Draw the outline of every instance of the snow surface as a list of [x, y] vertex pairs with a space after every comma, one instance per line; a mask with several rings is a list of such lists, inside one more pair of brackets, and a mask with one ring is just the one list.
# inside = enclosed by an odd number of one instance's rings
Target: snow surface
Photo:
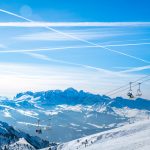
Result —
[[24, 138], [20, 138], [19, 141], [16, 142], [10, 145], [8, 145], [10, 146], [6, 148], [9, 150], [36, 150], [33, 146], [28, 143]]
[[140, 121], [135, 123], [126, 125], [122, 127], [117, 128], [107, 131], [92, 135], [82, 138], [68, 142], [59, 146], [58, 149], [59, 150], [102, 150], [149, 150], [150, 148], [150, 120], [143, 120], [145, 121]]
[[115, 108], [114, 106], [113, 110], [115, 113], [123, 117], [133, 118], [137, 118], [135, 119], [138, 120], [149, 118], [149, 112], [145, 111], [146, 110], [132, 109], [127, 107], [121, 108]]
[[42, 125], [38, 124], [40, 125], [31, 123], [25, 122], [17, 122], [17, 123], [30, 126], [40, 127], [47, 128], [51, 128], [51, 126], [46, 125]]

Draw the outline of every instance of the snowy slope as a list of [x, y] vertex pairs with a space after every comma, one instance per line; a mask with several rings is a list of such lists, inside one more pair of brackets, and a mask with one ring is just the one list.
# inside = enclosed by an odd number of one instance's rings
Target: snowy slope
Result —
[[125, 125], [125, 126], [114, 129], [96, 134], [79, 139], [63, 144], [59, 146], [58, 150], [75, 150], [77, 149], [82, 150], [86, 149], [87, 150], [128, 150], [149, 150], [150, 148], [150, 120], [146, 120], [144, 121], [140, 121], [136, 123], [132, 124]]
[[49, 146], [49, 142], [41, 139], [41, 138], [33, 136], [31, 136], [28, 134], [26, 134], [26, 133], [19, 130], [14, 129], [12, 126], [10, 126], [6, 123], [0, 121], [0, 150], [3, 147], [7, 146], [12, 147], [16, 147], [20, 145], [22, 148], [21, 144], [24, 144], [28, 146], [26, 147], [33, 147], [39, 149], [39, 148], [43, 148]]
[[3, 147], [8, 149], [6, 150], [37, 150], [23, 138], [20, 138], [18, 141], [8, 146], [5, 146]]

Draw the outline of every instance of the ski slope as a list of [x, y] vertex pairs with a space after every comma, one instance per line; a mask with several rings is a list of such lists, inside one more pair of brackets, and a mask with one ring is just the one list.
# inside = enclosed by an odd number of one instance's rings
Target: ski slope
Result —
[[58, 147], [58, 150], [101, 150], [149, 150], [150, 148], [150, 120], [143, 120], [145, 121], [140, 121], [133, 124], [130, 124], [117, 128], [107, 131], [92, 135], [82, 138], [63, 144]]

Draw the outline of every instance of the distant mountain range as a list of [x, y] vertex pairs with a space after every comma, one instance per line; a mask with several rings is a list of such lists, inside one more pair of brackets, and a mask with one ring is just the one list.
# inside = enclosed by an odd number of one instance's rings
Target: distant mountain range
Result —
[[108, 103], [110, 100], [111, 99], [105, 96], [96, 95], [82, 91], [78, 91], [72, 88], [69, 88], [63, 91], [59, 90], [53, 90], [38, 92], [32, 93], [34, 92], [28, 91], [24, 93], [21, 93], [17, 94], [14, 98], [14, 100], [18, 100], [25, 99], [29, 102], [29, 101], [31, 102], [34, 98], [38, 104], [44, 106], [44, 105], [46, 106], [59, 105], [63, 104], [72, 105], [78, 105], [76, 104], [88, 105], [99, 104]]
[[[119, 97], [112, 99], [110, 97], [103, 95], [103, 96], [82, 91], [78, 91], [72, 88], [69, 88], [63, 91], [59, 90], [53, 90], [37, 92], [33, 92], [29, 91], [22, 93], [18, 93], [13, 99], [9, 99], [5, 97], [0, 97], [0, 120], [8, 123], [8, 124], [33, 136], [39, 136], [42, 138], [51, 142], [65, 142], [85, 136], [104, 131], [112, 129], [139, 120], [144, 119], [149, 117], [150, 113], [150, 101], [145, 99], [139, 98], [135, 100], [130, 100]], [[38, 128], [37, 122], [39, 119], [40, 127], [43, 130], [41, 136], [34, 131]]]
[[[105, 105], [109, 104], [109, 106], [114, 107], [120, 108], [121, 107], [126, 107], [133, 108], [150, 110], [150, 100], [142, 99], [143, 98], [138, 98], [135, 100], [123, 99], [125, 98], [118, 97], [114, 99], [111, 99], [110, 97], [103, 95], [103, 96], [82, 91], [84, 90], [78, 91], [72, 88], [69, 88], [63, 91], [59, 90], [53, 90], [38, 92], [34, 92], [28, 91], [23, 93], [19, 93], [15, 96], [13, 100], [19, 104], [21, 106], [25, 107], [29, 107], [34, 108], [34, 104], [45, 107], [51, 106], [64, 104], [71, 105], [79, 105], [77, 104], [86, 105]], [[111, 103], [111, 104], [108, 103], [112, 102]]]

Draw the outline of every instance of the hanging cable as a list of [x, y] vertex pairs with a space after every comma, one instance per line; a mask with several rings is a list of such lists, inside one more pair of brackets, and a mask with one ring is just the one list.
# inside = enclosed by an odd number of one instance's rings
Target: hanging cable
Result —
[[[129, 89], [129, 87], [125, 88], [122, 89], [122, 90], [115, 92], [107, 96], [112, 96], [113, 95], [124, 91]], [[150, 80], [150, 78], [146, 80], [145, 80], [139, 83], [142, 83], [140, 85], [144, 83], [145, 82]], [[133, 87], [134, 87], [140, 84], [138, 83], [132, 86]]]
[[[129, 84], [126, 84], [120, 87], [110, 91], [104, 94], [105, 95], [110, 95], [116, 91], [116, 92], [121, 89], [126, 88], [124, 87], [128, 87]], [[142, 77], [132, 82], [133, 84], [143, 79], [150, 77], [150, 75], [148, 75], [143, 77]], [[129, 88], [127, 88], [127, 89], [128, 89]]]

